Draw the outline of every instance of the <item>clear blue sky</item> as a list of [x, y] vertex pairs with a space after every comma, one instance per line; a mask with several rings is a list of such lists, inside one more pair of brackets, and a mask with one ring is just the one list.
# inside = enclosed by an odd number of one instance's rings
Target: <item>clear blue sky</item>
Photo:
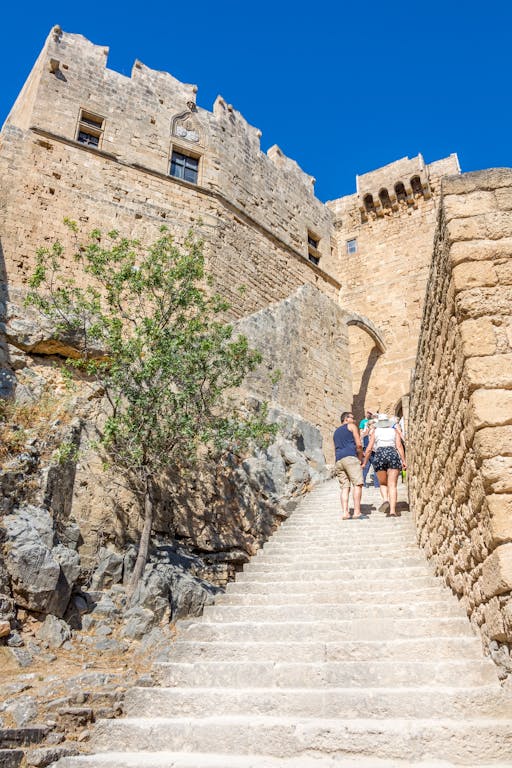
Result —
[[219, 93], [262, 132], [262, 150], [276, 144], [317, 180], [315, 190], [321, 200], [332, 199], [355, 191], [355, 175], [421, 151], [427, 163], [457, 151], [463, 171], [499, 166], [512, 166], [511, 93], [512, 2], [506, 1], [407, 0], [354, 2], [317, 0], [303, 5], [296, 0], [259, 0], [255, 3], [194, 0], [188, 4], [146, 0], [134, 4], [103, 1], [83, 3], [43, 2], [9, 2], [2, 10], [0, 122], [4, 120], [52, 25], [59, 23], [65, 31], [83, 34], [95, 43], [110, 46], [108, 66], [128, 75], [136, 57], [152, 68], [168, 71], [180, 80], [198, 85], [198, 105], [210, 110]]

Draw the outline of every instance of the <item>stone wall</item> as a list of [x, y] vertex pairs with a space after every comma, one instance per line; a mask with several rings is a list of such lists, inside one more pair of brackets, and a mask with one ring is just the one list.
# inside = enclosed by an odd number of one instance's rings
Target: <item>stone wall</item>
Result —
[[338, 305], [312, 286], [305, 285], [288, 298], [242, 320], [237, 325], [237, 329], [248, 336], [252, 345], [264, 352], [264, 362], [256, 372], [247, 377], [247, 387], [257, 393], [259, 397], [278, 404], [289, 411], [300, 415], [319, 429], [322, 435], [324, 451], [327, 461], [334, 462], [332, 434], [339, 421], [340, 412], [351, 407], [352, 385], [346, 314]]
[[[360, 313], [372, 320], [382, 333], [387, 348], [385, 354], [379, 356], [373, 345], [358, 332], [353, 334], [354, 343], [351, 349], [354, 383], [354, 408], [359, 415], [366, 408], [393, 412], [399, 408], [401, 398], [409, 392], [410, 377], [414, 362], [423, 306], [423, 300], [431, 257], [441, 178], [446, 173], [459, 173], [458, 161], [455, 155], [427, 165], [419, 154], [415, 159], [404, 158], [374, 171], [357, 177], [357, 193], [327, 203], [334, 215], [338, 278], [341, 284], [340, 301], [343, 306]], [[351, 242], [354, 252], [348, 253]], [[418, 179], [413, 188], [410, 182]]]
[[419, 541], [446, 582], [466, 604], [468, 613], [494, 654], [498, 654], [505, 668], [512, 668], [509, 657], [512, 636], [512, 169], [496, 169], [443, 179], [442, 200], [433, 261], [429, 279], [411, 401], [409, 460], [412, 478], [410, 499], [415, 512]]

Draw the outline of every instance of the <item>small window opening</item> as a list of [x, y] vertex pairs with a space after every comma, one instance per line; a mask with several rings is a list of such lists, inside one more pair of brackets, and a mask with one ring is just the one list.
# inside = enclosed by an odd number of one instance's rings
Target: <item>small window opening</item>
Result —
[[364, 206], [366, 211], [369, 212], [373, 212], [375, 211], [375, 207], [373, 198], [372, 194], [367, 194], [364, 198]]
[[174, 177], [187, 181], [191, 183], [197, 184], [198, 178], [199, 158], [186, 155], [173, 150], [172, 154], [170, 168], [170, 175]]
[[357, 239], [353, 239], [349, 240], [346, 242], [346, 246], [347, 254], [353, 254], [357, 253]]
[[391, 201], [388, 190], [384, 188], [380, 190], [379, 194], [379, 198], [381, 203], [384, 208], [391, 208]]
[[320, 240], [320, 238], [313, 233], [309, 231], [307, 236], [308, 244], [308, 257], [309, 261], [318, 266], [320, 259], [320, 255], [318, 251]]
[[93, 114], [82, 109], [80, 113], [76, 139], [79, 142], [85, 145], [93, 147], [99, 147], [104, 130], [104, 118]]
[[394, 188], [397, 199], [400, 202], [406, 201], [407, 197], [407, 195], [404, 184], [401, 182], [399, 182], [395, 184]]
[[423, 189], [421, 181], [419, 176], [414, 176], [410, 181], [412, 190], [414, 195], [422, 195], [423, 193]]

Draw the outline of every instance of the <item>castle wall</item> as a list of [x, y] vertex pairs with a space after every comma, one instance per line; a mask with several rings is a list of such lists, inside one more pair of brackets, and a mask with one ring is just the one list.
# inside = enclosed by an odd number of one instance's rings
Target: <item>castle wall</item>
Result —
[[[212, 257], [209, 262], [220, 287], [230, 290], [243, 283], [247, 293], [233, 292], [236, 314], [245, 314], [280, 299], [306, 281], [317, 285], [331, 295], [337, 294], [331, 252], [331, 213], [314, 197], [313, 180], [274, 146], [267, 155], [260, 151], [260, 133], [219, 96], [211, 113], [195, 106], [196, 86], [181, 83], [167, 73], [155, 72], [136, 61], [130, 79], [106, 68], [107, 49], [55, 27], [30, 78], [30, 98], [21, 95], [2, 133], [0, 175], [9, 182], [2, 184], [1, 239], [10, 282], [22, 283], [32, 268], [36, 248], [53, 237], [65, 237], [61, 221], [66, 216], [79, 221], [85, 230], [98, 227], [149, 240], [163, 223], [181, 236], [192, 224], [205, 234]], [[199, 160], [197, 184], [170, 177], [169, 173], [172, 150]], [[99, 147], [88, 147], [76, 140], [80, 127], [99, 134]], [[308, 234], [317, 240], [318, 267], [309, 260]], [[100, 130], [79, 122], [92, 116], [100, 120]]]
[[252, 345], [265, 350], [265, 360], [258, 370], [248, 376], [245, 386], [270, 402], [276, 402], [290, 412], [299, 414], [319, 429], [322, 435], [325, 456], [328, 462], [334, 462], [332, 434], [339, 421], [339, 411], [349, 409], [352, 397], [352, 386], [347, 327], [343, 310], [313, 286], [305, 285], [285, 300], [272, 305], [241, 320], [236, 327], [249, 337]]
[[[393, 412], [400, 400], [409, 390], [411, 370], [414, 364], [426, 283], [431, 256], [441, 178], [443, 174], [460, 172], [456, 156], [452, 156], [426, 166], [421, 156], [412, 159], [404, 158], [375, 171], [357, 177], [357, 193], [328, 203], [335, 216], [336, 252], [338, 256], [338, 274], [341, 284], [340, 301], [343, 306], [360, 313], [372, 320], [382, 333], [387, 349], [385, 354], [377, 356], [377, 350], [365, 338], [351, 350], [355, 391], [354, 407], [359, 415], [366, 408]], [[356, 241], [356, 253], [347, 253], [349, 241]], [[378, 194], [387, 191], [389, 198], [382, 203]], [[402, 196], [396, 194], [396, 187], [401, 184], [403, 188]], [[371, 195], [372, 205], [365, 206], [365, 197]], [[411, 179], [419, 179], [414, 189]]]
[[496, 169], [443, 179], [443, 195], [433, 261], [429, 279], [412, 392], [408, 456], [411, 473], [411, 506], [415, 512], [419, 541], [446, 582], [465, 603], [472, 622], [479, 628], [485, 641], [503, 644], [499, 651], [507, 657], [512, 645], [512, 206], [512, 169]]

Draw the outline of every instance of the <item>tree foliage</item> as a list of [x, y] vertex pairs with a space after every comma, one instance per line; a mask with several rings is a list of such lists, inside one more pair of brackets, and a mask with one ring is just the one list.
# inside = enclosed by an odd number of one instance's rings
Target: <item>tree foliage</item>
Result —
[[80, 368], [102, 386], [111, 407], [99, 440], [111, 465], [121, 472], [140, 499], [146, 521], [140, 550], [148, 546], [156, 484], [164, 473], [167, 481], [196, 460], [201, 446], [214, 458], [226, 451], [244, 451], [252, 440], [264, 445], [274, 433], [274, 426], [267, 424], [265, 406], [255, 413], [242, 412], [229, 395], [261, 361], [260, 353], [250, 348], [245, 336], [234, 336], [233, 327], [223, 320], [229, 305], [211, 289], [206, 276], [202, 243], [190, 234], [180, 250], [164, 227], [157, 241], [146, 247], [113, 231], [106, 236], [95, 230], [86, 242], [79, 245], [76, 224], [67, 222], [76, 240], [73, 270], [60, 242], [38, 251], [36, 268], [31, 279], [28, 301], [53, 321], [60, 336], [73, 339], [79, 355], [67, 364]]

